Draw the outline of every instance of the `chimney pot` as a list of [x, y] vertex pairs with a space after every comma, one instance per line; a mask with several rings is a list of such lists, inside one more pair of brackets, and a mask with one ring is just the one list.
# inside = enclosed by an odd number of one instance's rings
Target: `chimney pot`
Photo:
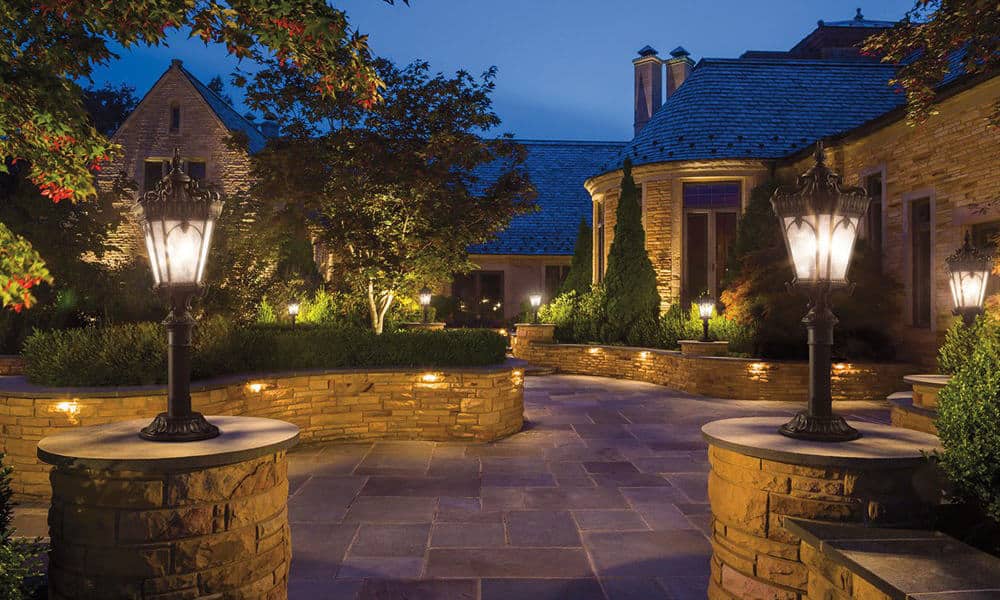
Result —
[[694, 63], [690, 57], [690, 53], [683, 47], [679, 46], [670, 52], [671, 58], [666, 61], [667, 78], [666, 91], [667, 97], [671, 96], [683, 83], [689, 75]]
[[633, 60], [634, 70], [634, 134], [638, 134], [643, 127], [662, 103], [663, 75], [663, 61], [657, 56], [658, 52], [648, 44], [638, 51], [639, 56]]

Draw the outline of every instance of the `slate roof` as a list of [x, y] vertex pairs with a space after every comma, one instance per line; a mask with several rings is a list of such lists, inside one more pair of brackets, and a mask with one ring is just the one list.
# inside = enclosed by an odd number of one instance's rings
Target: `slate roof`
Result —
[[901, 105], [905, 98], [887, 85], [896, 67], [871, 61], [745, 57], [737, 59], [702, 59], [692, 70], [687, 80], [664, 103], [622, 153], [614, 157], [590, 175], [617, 170], [627, 154], [636, 165], [683, 160], [746, 159], [770, 159], [784, 157], [813, 144], [818, 139], [853, 129]]
[[[470, 247], [469, 252], [473, 254], [529, 255], [572, 255], [581, 217], [590, 224], [592, 209], [591, 198], [583, 186], [586, 179], [600, 170], [607, 161], [625, 147], [626, 142], [555, 141], [516, 140], [528, 150], [524, 167], [538, 193], [536, 200], [539, 210], [513, 219], [509, 227], [500, 233], [493, 241]], [[474, 174], [484, 183], [494, 181], [505, 167], [502, 161], [481, 166]]]
[[181, 65], [180, 70], [195, 88], [224, 125], [231, 131], [241, 131], [247, 135], [250, 154], [257, 153], [265, 147], [267, 139], [256, 126], [240, 114], [222, 98], [205, 85], [201, 81]]

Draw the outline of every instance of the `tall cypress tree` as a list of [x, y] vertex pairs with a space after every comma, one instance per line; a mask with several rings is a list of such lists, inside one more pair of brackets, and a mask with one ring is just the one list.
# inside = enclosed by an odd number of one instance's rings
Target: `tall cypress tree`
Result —
[[645, 235], [642, 223], [637, 189], [631, 173], [631, 161], [626, 159], [623, 165], [623, 176], [616, 214], [614, 237], [609, 253], [607, 270], [605, 276], [605, 308], [607, 319], [602, 337], [609, 342], [624, 342], [634, 345], [648, 345], [655, 342], [660, 299], [657, 289], [655, 272], [645, 247]]
[[570, 270], [559, 291], [563, 293], [574, 291], [580, 296], [591, 291], [593, 266], [592, 261], [592, 248], [593, 244], [591, 227], [587, 225], [586, 220], [581, 218]]

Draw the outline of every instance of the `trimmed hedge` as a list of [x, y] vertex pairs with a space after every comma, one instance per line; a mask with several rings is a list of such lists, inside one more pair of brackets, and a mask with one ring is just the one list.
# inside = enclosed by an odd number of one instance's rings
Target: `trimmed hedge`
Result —
[[[317, 369], [383, 367], [465, 367], [498, 364], [505, 360], [506, 343], [503, 337], [489, 330], [403, 331], [376, 335], [369, 330], [339, 326], [264, 326], [236, 327], [220, 317], [201, 322], [195, 332], [192, 378], [196, 380], [231, 374]], [[165, 383], [167, 372], [165, 328], [160, 324], [142, 323], [34, 333], [26, 342], [23, 353], [26, 363], [26, 375], [32, 383], [54, 386], [114, 386]]]

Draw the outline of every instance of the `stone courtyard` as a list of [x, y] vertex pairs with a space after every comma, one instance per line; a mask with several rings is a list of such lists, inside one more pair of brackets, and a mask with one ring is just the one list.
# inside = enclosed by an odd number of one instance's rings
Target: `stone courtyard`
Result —
[[[699, 429], [704, 423], [724, 417], [791, 414], [799, 407], [788, 403], [720, 400], [682, 394], [651, 384], [581, 376], [529, 377], [526, 382], [524, 431], [495, 444], [388, 442], [302, 446], [290, 452], [290, 517], [294, 552], [289, 585], [290, 598], [531, 599], [704, 599], [711, 551], [707, 536], [711, 513], [705, 491], [709, 463]], [[839, 411], [855, 419], [885, 422], [888, 414], [879, 403], [838, 403]]]

